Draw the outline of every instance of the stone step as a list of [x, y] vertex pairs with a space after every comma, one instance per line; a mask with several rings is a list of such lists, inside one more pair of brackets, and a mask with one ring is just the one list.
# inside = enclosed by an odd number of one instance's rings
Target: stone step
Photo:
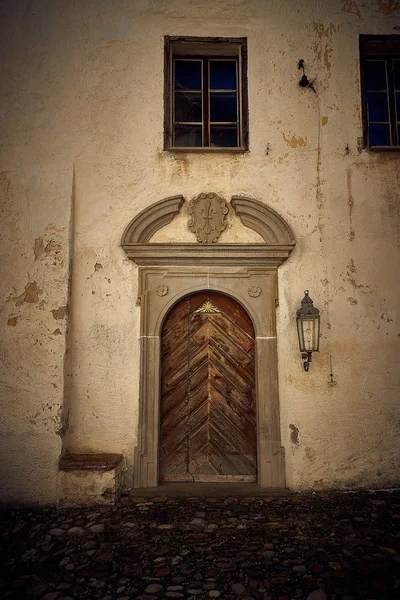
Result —
[[58, 501], [61, 506], [101, 505], [113, 505], [119, 498], [122, 486], [123, 454], [93, 453], [85, 454], [67, 454], [60, 458], [58, 478]]
[[133, 488], [128, 491], [130, 499], [139, 498], [155, 499], [159, 497], [220, 497], [224, 498], [231, 497], [255, 497], [259, 498], [268, 497], [279, 497], [287, 496], [291, 494], [290, 490], [279, 488], [261, 488], [257, 483], [217, 483], [209, 482], [205, 483], [191, 482], [161, 482], [158, 487], [152, 488]]

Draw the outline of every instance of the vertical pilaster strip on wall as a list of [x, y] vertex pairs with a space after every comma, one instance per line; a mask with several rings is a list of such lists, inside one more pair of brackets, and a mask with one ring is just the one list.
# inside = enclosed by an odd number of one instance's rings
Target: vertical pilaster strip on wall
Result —
[[71, 413], [73, 409], [71, 405], [72, 401], [73, 372], [72, 355], [72, 347], [74, 308], [72, 298], [74, 265], [76, 222], [76, 171], [74, 162], [72, 173], [71, 199], [70, 210], [68, 245], [68, 281], [67, 314], [67, 324], [65, 336], [65, 350], [63, 368], [64, 383], [63, 394], [63, 403], [61, 419], [61, 426], [59, 432], [62, 444], [61, 451], [63, 456], [68, 450], [68, 433], [70, 425]]
[[277, 357], [277, 344], [276, 337], [257, 337], [256, 342], [257, 370], [258, 426], [259, 452], [259, 483], [261, 488], [285, 488], [284, 472], [281, 464], [283, 453], [281, 446], [280, 433], [278, 382]]
[[160, 340], [158, 336], [142, 335], [140, 339], [140, 363], [141, 379], [139, 391], [139, 421], [138, 444], [135, 450], [134, 465], [134, 488], [156, 487], [158, 483], [158, 439], [159, 417], [159, 374], [160, 352]]
[[62, 454], [80, 452], [86, 441], [85, 434], [80, 424], [80, 418], [82, 414], [82, 398], [78, 396], [78, 376], [77, 371], [80, 367], [79, 360], [76, 353], [79, 348], [79, 320], [82, 314], [81, 303], [81, 295], [79, 289], [80, 280], [83, 276], [85, 265], [79, 253], [81, 241], [79, 228], [82, 224], [85, 207], [79, 195], [79, 170], [74, 162], [71, 201], [70, 234], [69, 238], [70, 252], [68, 314], [68, 328], [65, 370], [65, 390], [64, 401], [67, 419], [63, 440]]
[[277, 295], [277, 282], [278, 274], [277, 269], [269, 270], [269, 281], [268, 292], [264, 300], [265, 304], [266, 319], [263, 323], [262, 335], [258, 335], [256, 339], [257, 371], [257, 383], [259, 442], [259, 483], [261, 488], [285, 488], [285, 477], [284, 450], [281, 445], [280, 411], [279, 404], [277, 336], [276, 325], [276, 307], [275, 302]]

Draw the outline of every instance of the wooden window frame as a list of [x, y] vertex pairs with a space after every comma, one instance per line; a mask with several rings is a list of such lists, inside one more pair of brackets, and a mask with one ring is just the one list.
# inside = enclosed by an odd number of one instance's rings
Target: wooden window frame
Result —
[[[398, 131], [398, 126], [400, 122], [400, 114], [396, 115], [395, 92], [393, 73], [393, 61], [400, 60], [400, 35], [360, 35], [360, 76], [362, 108], [363, 136], [363, 141], [364, 147], [372, 151], [400, 151], [400, 134]], [[365, 65], [368, 60], [380, 60], [386, 62], [387, 84], [389, 125], [391, 140], [391, 145], [375, 146], [369, 144], [369, 124], [367, 104], [367, 93], [365, 77]]]
[[[165, 36], [164, 41], [164, 150], [176, 152], [195, 152], [240, 153], [248, 150], [248, 108], [247, 75], [247, 38], [224, 38]], [[203, 66], [203, 92], [207, 91], [202, 109], [205, 138], [205, 142], [209, 144], [208, 99], [208, 79], [204, 65], [208, 65], [210, 60], [236, 59], [237, 65], [238, 115], [238, 146], [230, 147], [213, 147], [209, 145], [184, 147], [180, 146], [173, 146], [173, 62], [174, 58], [183, 59], [201, 59]], [[186, 53], [182, 50], [176, 53], [176, 47], [185, 47], [186, 44], [188, 49]], [[190, 51], [193, 47], [197, 48], [195, 54]]]

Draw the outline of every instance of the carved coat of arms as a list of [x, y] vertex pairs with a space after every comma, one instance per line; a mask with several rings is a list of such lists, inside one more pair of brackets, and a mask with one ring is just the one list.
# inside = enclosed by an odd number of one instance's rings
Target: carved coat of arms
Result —
[[221, 233], [227, 227], [227, 219], [228, 207], [224, 199], [220, 198], [216, 193], [201, 193], [198, 197], [191, 201], [189, 205], [189, 214], [191, 217], [188, 223], [189, 229], [196, 234], [197, 241], [201, 243], [216, 243]]

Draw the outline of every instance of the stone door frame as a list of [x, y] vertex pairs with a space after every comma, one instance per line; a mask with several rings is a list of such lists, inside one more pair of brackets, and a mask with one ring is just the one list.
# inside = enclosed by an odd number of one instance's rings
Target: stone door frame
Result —
[[289, 255], [295, 244], [292, 231], [280, 215], [262, 203], [249, 198], [233, 197], [230, 203], [243, 224], [261, 235], [266, 243], [250, 244], [151, 243], [150, 239], [157, 230], [171, 222], [184, 203], [183, 196], [175, 196], [156, 203], [144, 210], [131, 221], [124, 233], [121, 244], [130, 259], [139, 264], [139, 283], [138, 298], [141, 306], [139, 412], [138, 445], [135, 452], [134, 469], [134, 488], [158, 487], [159, 408], [160, 396], [160, 337], [164, 319], [173, 305], [185, 296], [199, 291], [212, 290], [230, 296], [242, 305], [252, 320], [255, 332], [255, 353], [257, 420], [257, 481], [261, 488], [285, 488], [284, 455], [280, 434], [276, 327], [277, 283], [277, 268]]

